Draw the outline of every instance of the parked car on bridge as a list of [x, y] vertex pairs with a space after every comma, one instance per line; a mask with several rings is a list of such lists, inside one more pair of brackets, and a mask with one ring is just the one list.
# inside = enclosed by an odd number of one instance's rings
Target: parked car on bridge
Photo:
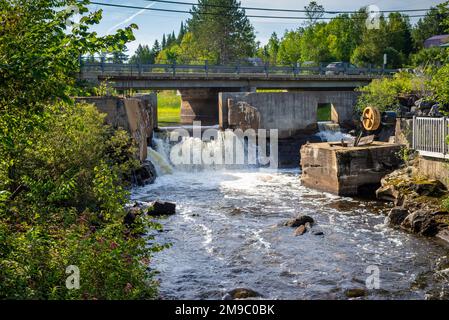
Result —
[[364, 71], [353, 64], [345, 62], [332, 62], [326, 66], [326, 70], [325, 74], [328, 75], [344, 75], [342, 74], [351, 75], [361, 75], [366, 73]]

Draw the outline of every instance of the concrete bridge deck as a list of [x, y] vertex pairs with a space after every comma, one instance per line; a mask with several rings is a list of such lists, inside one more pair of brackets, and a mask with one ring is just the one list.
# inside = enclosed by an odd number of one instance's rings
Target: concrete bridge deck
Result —
[[84, 77], [88, 79], [96, 78], [100, 81], [110, 81], [113, 87], [120, 90], [133, 89], [139, 90], [148, 89], [158, 89], [162, 90], [179, 89], [211, 88], [226, 89], [239, 89], [239, 91], [252, 91], [256, 89], [287, 89], [330, 90], [351, 90], [368, 84], [375, 78], [379, 78], [379, 76], [373, 77], [361, 76], [335, 76], [313, 75], [286, 76], [280, 75], [271, 75], [267, 77], [263, 75], [247, 74], [232, 75], [226, 74], [216, 74], [212, 75], [196, 74], [177, 75], [165, 74], [136, 75], [109, 74], [88, 74]]
[[101, 63], [86, 63], [81, 66], [80, 79], [99, 81], [108, 80], [114, 88], [121, 90], [132, 89], [193, 89], [197, 88], [236, 89], [240, 91], [251, 91], [256, 88], [265, 89], [287, 89], [324, 90], [350, 90], [368, 84], [374, 79], [389, 75], [397, 70], [390, 69], [357, 68], [347, 69], [334, 69], [323, 67], [242, 66], [177, 65], [162, 64], [154, 65], [144, 65]]

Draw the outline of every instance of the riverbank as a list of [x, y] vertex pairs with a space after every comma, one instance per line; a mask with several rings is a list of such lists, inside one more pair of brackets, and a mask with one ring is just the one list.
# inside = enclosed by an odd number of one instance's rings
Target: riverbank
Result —
[[447, 207], [447, 201], [449, 193], [444, 184], [437, 180], [431, 179], [422, 175], [416, 165], [417, 158], [414, 166], [412, 162], [400, 169], [393, 172], [382, 179], [382, 186], [377, 190], [376, 194], [379, 199], [392, 202], [395, 206], [389, 212], [387, 218], [387, 224], [395, 228], [399, 228], [408, 232], [417, 234], [427, 237], [437, 237], [445, 241], [445, 245], [449, 245], [449, 213]]

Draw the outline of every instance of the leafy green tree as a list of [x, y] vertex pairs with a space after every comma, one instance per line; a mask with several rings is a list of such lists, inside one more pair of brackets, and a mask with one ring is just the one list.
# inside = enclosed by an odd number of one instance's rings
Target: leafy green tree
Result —
[[[404, 56], [408, 56], [412, 50], [412, 46], [411, 27], [410, 22], [408, 16], [397, 13], [390, 13], [388, 17], [387, 23], [385, 27], [386, 28], [385, 32], [387, 36], [387, 47], [393, 48], [398, 52]], [[399, 61], [398, 66], [404, 61]]]
[[303, 34], [300, 40], [301, 52], [301, 59], [303, 62], [308, 61], [312, 61], [316, 63], [323, 62], [327, 62], [335, 59], [331, 54], [329, 47], [329, 35], [328, 31], [326, 27], [326, 23], [317, 23], [312, 26], [305, 29]]
[[245, 10], [240, 7], [240, 3], [235, 0], [199, 0], [198, 5], [191, 8], [191, 18], [187, 21], [188, 29], [192, 34], [200, 50], [208, 52], [208, 55], [213, 56], [215, 61], [222, 64], [233, 62], [239, 59], [250, 57], [255, 53], [256, 47], [254, 29], [246, 15]]
[[333, 19], [328, 23], [326, 27], [328, 35], [328, 42], [330, 54], [335, 60], [342, 61], [349, 61], [352, 53], [360, 42], [360, 38], [357, 33], [357, 27], [358, 21], [352, 18], [347, 14], [342, 14]]
[[388, 36], [386, 32], [386, 26], [387, 22], [384, 16], [380, 16], [380, 29], [365, 29], [362, 35], [361, 39], [361, 43], [356, 47], [351, 56], [351, 62], [357, 65], [361, 66], [365, 66], [369, 64], [376, 66], [381, 66], [383, 63], [383, 56], [386, 48], [388, 44]]
[[295, 64], [301, 61], [301, 33], [302, 29], [296, 31], [286, 31], [281, 41], [280, 42], [277, 57], [277, 62], [283, 65], [290, 65]]
[[279, 49], [280, 43], [280, 42], [277, 35], [274, 31], [269, 40], [267, 45], [264, 46], [259, 48], [258, 51], [257, 56], [261, 58], [264, 62], [267, 62], [273, 65], [277, 65], [277, 57]]
[[445, 4], [438, 5], [440, 6], [430, 8], [426, 13], [424, 18], [420, 18], [416, 24], [416, 26], [412, 29], [411, 34], [413, 42], [413, 46], [415, 50], [419, 50], [423, 48], [424, 41], [430, 37], [435, 35], [444, 34], [447, 30], [443, 23], [446, 17], [445, 12]]

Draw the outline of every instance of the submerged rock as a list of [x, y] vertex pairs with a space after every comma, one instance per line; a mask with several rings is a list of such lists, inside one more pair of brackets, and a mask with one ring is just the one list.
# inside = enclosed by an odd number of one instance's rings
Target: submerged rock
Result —
[[351, 288], [353, 289], [348, 289], [345, 291], [345, 295], [349, 298], [353, 298], [366, 296], [367, 294], [367, 293], [366, 289], [360, 288]]
[[294, 235], [296, 236], [303, 235], [307, 230], [305, 226], [306, 225], [302, 225], [300, 226], [295, 230]]
[[259, 293], [251, 289], [243, 288], [237, 288], [228, 292], [223, 299], [226, 300], [240, 299], [244, 299], [261, 297], [263, 296]]
[[152, 203], [147, 212], [147, 214], [154, 216], [168, 215], [172, 215], [176, 213], [176, 205], [175, 203], [167, 202], [156, 201]]
[[311, 217], [306, 215], [302, 215], [290, 220], [284, 223], [285, 226], [297, 228], [300, 226], [304, 225], [307, 223], [312, 224], [314, 223], [314, 219]]

